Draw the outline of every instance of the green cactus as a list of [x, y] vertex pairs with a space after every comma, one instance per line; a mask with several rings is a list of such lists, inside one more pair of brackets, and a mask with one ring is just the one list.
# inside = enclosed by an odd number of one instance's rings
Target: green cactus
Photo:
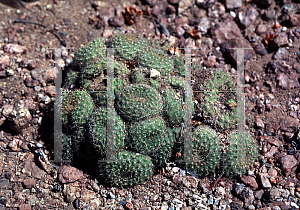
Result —
[[153, 164], [158, 167], [162, 167], [165, 166], [170, 159], [172, 154], [172, 150], [176, 141], [176, 135], [174, 135], [179, 133], [179, 129], [173, 128], [174, 129], [169, 128], [165, 134], [165, 135], [161, 142], [159, 146], [150, 152], [150, 154], [149, 154], [152, 159]]
[[104, 58], [106, 55], [106, 47], [104, 39], [100, 38], [99, 38], [95, 40], [77, 50], [77, 51], [75, 54], [75, 63], [82, 69], [86, 67], [89, 64], [95, 61], [98, 61], [100, 57], [101, 58]]
[[64, 87], [70, 89], [72, 89], [77, 83], [78, 76], [78, 72], [74, 71], [69, 71], [67, 74], [64, 84]]
[[71, 147], [71, 143], [69, 142], [71, 142], [70, 138], [67, 134], [63, 133], [62, 134], [62, 148], [63, 146], [62, 152], [62, 156], [63, 154], [62, 159], [65, 160], [71, 160], [73, 159], [73, 155], [74, 153]]
[[131, 187], [136, 185], [141, 184], [147, 180], [151, 176], [152, 172], [153, 165], [149, 156], [129, 151], [125, 150], [118, 152], [115, 156], [113, 160], [109, 161], [105, 164], [100, 164], [100, 170], [102, 171], [107, 183], [112, 186], [121, 187]]
[[150, 69], [154, 69], [159, 71], [161, 74], [161, 75], [165, 76], [171, 73], [174, 67], [173, 66], [173, 62], [171, 58], [164, 53], [163, 53], [159, 50], [151, 48], [140, 52], [137, 58], [137, 61], [138, 65], [141, 65]]
[[[92, 144], [99, 155], [99, 157], [106, 157], [107, 145], [107, 132], [106, 128], [107, 122], [107, 108], [105, 107], [100, 107], [94, 111], [91, 115], [87, 123], [88, 136], [89, 140]], [[114, 123], [114, 136], [115, 148], [116, 150], [120, 150], [124, 145], [125, 135], [125, 124], [117, 113], [115, 113], [115, 115], [109, 117], [113, 117], [115, 122]]]
[[138, 52], [144, 48], [142, 47], [146, 47], [147, 46], [147, 42], [143, 39], [131, 34], [121, 34], [112, 38], [108, 45], [112, 48], [115, 48], [115, 52], [117, 56], [125, 60], [133, 60]]
[[157, 114], [161, 111], [163, 102], [161, 97], [157, 91], [151, 87], [147, 85], [143, 85], [137, 84], [139, 85], [132, 85], [127, 87], [123, 90], [118, 98], [117, 109], [122, 118], [128, 121], [136, 121], [144, 118], [153, 116]]
[[182, 107], [181, 103], [178, 96], [177, 96], [175, 92], [170, 89], [166, 89], [162, 94], [164, 100], [164, 104], [163, 111], [165, 117], [167, 121], [174, 125], [179, 125], [184, 122], [184, 111]]
[[184, 77], [185, 75], [185, 65], [184, 56], [182, 55], [178, 56], [173, 56], [173, 60], [175, 69], [175, 73], [179, 75], [180, 76]]
[[73, 126], [77, 127], [83, 125], [87, 120], [92, 112], [93, 112], [94, 106], [93, 100], [89, 94], [83, 91], [77, 91], [73, 92], [67, 92], [63, 94], [67, 94], [63, 96], [62, 107], [62, 119], [64, 124], [70, 124], [68, 125]]
[[[208, 175], [213, 173], [216, 169], [219, 164], [220, 158], [220, 148], [219, 139], [216, 132], [211, 128], [207, 126], [199, 126], [192, 134], [192, 146], [191, 150], [193, 150], [190, 163], [189, 161], [183, 164], [186, 168], [195, 172], [196, 172], [202, 176]], [[187, 159], [186, 153], [183, 148], [183, 160]]]
[[169, 84], [177, 89], [182, 89], [182, 91], [185, 87], [185, 85], [184, 78], [179, 77], [175, 76], [172, 76], [166, 79], [168, 80], [165, 82], [169, 83]]
[[140, 153], [149, 155], [155, 149], [160, 146], [165, 136], [165, 132], [166, 128], [165, 123], [162, 117], [154, 117], [156, 118], [151, 118], [140, 122], [140, 121], [134, 123], [130, 125], [130, 127], [128, 131], [129, 141], [129, 145], [131, 145], [131, 149], [135, 151]]
[[211, 76], [205, 80], [201, 88], [204, 92], [202, 96], [201, 103], [201, 107], [204, 114], [205, 120], [211, 122], [217, 129], [222, 130], [231, 129], [236, 128], [237, 118], [237, 113], [235, 107], [229, 107], [226, 102], [232, 103], [236, 104], [236, 94], [233, 88], [234, 85], [230, 77], [227, 73], [220, 69], [214, 69]]
[[133, 69], [131, 77], [133, 83], [137, 84], [144, 83], [145, 81], [145, 72], [149, 71], [146, 69], [148, 68], [135, 67], [137, 68]]
[[233, 131], [235, 132], [232, 132], [229, 138], [230, 142], [228, 149], [228, 150], [224, 155], [224, 168], [225, 172], [231, 176], [237, 175], [241, 175], [245, 173], [249, 165], [255, 161], [258, 157], [258, 149], [257, 145], [251, 136], [248, 132], [244, 132], [244, 133]]

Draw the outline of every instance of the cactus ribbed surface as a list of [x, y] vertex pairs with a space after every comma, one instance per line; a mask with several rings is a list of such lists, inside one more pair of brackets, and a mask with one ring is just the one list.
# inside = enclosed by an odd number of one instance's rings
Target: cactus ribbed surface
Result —
[[144, 155], [137, 153], [129, 151], [124, 150], [119, 152], [114, 156], [113, 160], [108, 161], [105, 166], [101, 165], [104, 174], [107, 182], [109, 184], [112, 186], [121, 187], [131, 187], [142, 183], [147, 180], [152, 173], [152, 169], [153, 165], [149, 156]]
[[147, 85], [137, 84], [139, 85], [133, 85], [129, 86], [122, 91], [118, 99], [117, 105], [117, 109], [121, 116], [125, 119], [129, 121], [134, 121], [153, 116], [157, 114], [161, 111], [163, 103], [161, 97], [158, 92], [154, 89]]
[[[220, 148], [219, 139], [215, 130], [207, 126], [200, 126], [193, 132], [192, 137], [192, 148], [188, 149], [192, 151], [192, 158], [190, 162], [183, 163], [187, 169], [196, 172], [202, 176], [208, 175], [213, 173], [216, 169], [219, 164], [220, 158]], [[183, 156], [183, 161], [186, 156], [186, 152], [183, 148]]]
[[258, 151], [255, 142], [251, 136], [248, 132], [240, 133], [234, 132], [229, 136], [230, 144], [228, 150], [225, 154], [224, 157], [224, 168], [227, 173], [232, 176], [233, 175], [241, 175], [245, 173], [247, 169], [248, 166], [255, 161], [258, 157]]

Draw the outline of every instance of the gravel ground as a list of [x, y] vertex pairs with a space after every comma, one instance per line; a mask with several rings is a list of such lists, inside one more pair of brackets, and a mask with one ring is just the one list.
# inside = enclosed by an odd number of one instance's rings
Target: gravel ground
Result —
[[[283, 0], [237, 1], [192, 0], [96, 1], [72, 1], [46, 0], [26, 5], [26, 8], [16, 9], [0, 5], [0, 136], [0, 209], [117, 209], [259, 209], [272, 210], [299, 209], [300, 203], [300, 155], [299, 151], [300, 139], [300, 63], [300, 1]], [[125, 31], [168, 42], [177, 47], [191, 47], [193, 51], [193, 62], [197, 62], [208, 68], [219, 67], [234, 73], [236, 64], [236, 54], [232, 47], [241, 47], [254, 48], [245, 52], [245, 65], [246, 125], [259, 146], [259, 158], [242, 177], [229, 178], [225, 176], [219, 179], [215, 176], [200, 178], [192, 175], [170, 163], [164, 170], [154, 173], [148, 181], [141, 185], [128, 189], [109, 188], [104, 185], [91, 174], [84, 170], [65, 164], [61, 165], [53, 163], [54, 167], [46, 163], [40, 154], [44, 153], [48, 159], [53, 159], [53, 145], [44, 140], [51, 125], [48, 119], [49, 110], [55, 99], [54, 79], [56, 70], [54, 66], [54, 48], [62, 46], [62, 59], [58, 62], [65, 72], [70, 68], [74, 53], [80, 46], [100, 36], [109, 37], [121, 31]], [[195, 116], [194, 125], [202, 123]], [[203, 76], [195, 74], [199, 82]], [[129, 9], [125, 7], [134, 7], [135, 11]]]

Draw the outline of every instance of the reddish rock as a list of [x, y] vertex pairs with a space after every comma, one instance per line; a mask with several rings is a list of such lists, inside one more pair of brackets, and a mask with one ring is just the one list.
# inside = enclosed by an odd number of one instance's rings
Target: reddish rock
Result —
[[83, 191], [82, 189], [80, 193], [81, 201], [84, 202], [89, 202], [91, 200], [96, 198], [96, 193], [93, 191], [87, 189], [83, 189]]
[[50, 97], [54, 97], [56, 92], [55, 90], [55, 86], [47, 86], [43, 89], [45, 89], [45, 93], [49, 95]]
[[280, 129], [283, 131], [285, 131], [293, 133], [297, 131], [300, 127], [300, 123], [295, 119], [291, 117], [287, 116], [289, 117], [281, 117], [279, 121], [280, 125]]
[[255, 191], [254, 193], [255, 199], [256, 197], [259, 201], [261, 199], [263, 194], [264, 194], [264, 190], [262, 188], [261, 190]]
[[264, 123], [261, 118], [257, 117], [255, 121], [257, 127], [261, 129], [262, 128], [264, 128]]
[[257, 9], [251, 6], [245, 6], [240, 8], [236, 11], [238, 22], [241, 28], [244, 29], [248, 27], [257, 19], [258, 13]]
[[168, 14], [172, 14], [176, 13], [176, 8], [174, 6], [170, 5], [168, 5], [166, 9], [166, 13]]
[[288, 155], [281, 157], [279, 162], [280, 162], [282, 170], [283, 170], [286, 177], [287, 177], [296, 171], [298, 163], [298, 162], [293, 155]]
[[217, 23], [214, 28], [211, 29], [211, 31], [212, 35], [217, 43], [218, 44], [220, 44], [227, 41], [228, 40], [243, 36], [239, 28], [235, 22], [230, 18], [228, 18], [223, 21], [225, 22]]
[[32, 78], [37, 80], [41, 82], [41, 83], [45, 81], [47, 82], [51, 82], [55, 80], [54, 79], [56, 75], [57, 73], [58, 75], [58, 69], [55, 67], [47, 69], [40, 69], [32, 70], [31, 73]]
[[284, 139], [286, 142], [290, 142], [292, 139], [294, 135], [293, 133], [289, 132], [285, 132], [284, 135]]
[[0, 71], [0, 78], [8, 77], [7, 76], [5, 71]]
[[226, 55], [224, 56], [229, 58], [236, 66], [237, 60], [237, 50], [232, 48], [249, 48], [251, 49], [244, 50], [244, 59], [245, 61], [250, 59], [255, 53], [251, 45], [245, 38], [241, 37], [236, 37], [234, 38], [229, 40], [221, 44], [221, 51]]
[[32, 119], [32, 117], [29, 111], [24, 105], [18, 104], [18, 105], [14, 107], [13, 111], [9, 114], [9, 118], [8, 119], [12, 122], [11, 127], [11, 129], [18, 131], [16, 132], [21, 132], [24, 128], [28, 126], [28, 125]]
[[183, 178], [182, 176], [182, 181], [183, 185], [184, 185], [189, 188], [191, 187], [193, 188], [197, 188], [198, 184], [198, 181], [195, 177], [191, 176], [184, 176]]
[[297, 173], [297, 176], [296, 176], [299, 181], [300, 179], [300, 173]]
[[179, 38], [180, 38], [184, 35], [185, 31], [180, 25], [178, 28], [177, 26], [174, 32], [174, 35]]
[[208, 8], [208, 17], [217, 18], [224, 14], [225, 12], [225, 7], [222, 3], [218, 2], [215, 2], [215, 4], [213, 6]]
[[167, 2], [170, 4], [174, 4], [175, 5], [179, 3], [179, 0], [168, 0]]
[[274, 137], [270, 136], [267, 138], [268, 143], [277, 147], [278, 147], [283, 143], [281, 142]]
[[108, 21], [109, 25], [113, 27], [122, 27], [124, 24], [124, 18], [122, 17], [112, 17], [114, 18], [110, 18]]
[[12, 54], [14, 53], [15, 54], [20, 54], [25, 53], [27, 52], [27, 48], [23, 46], [16, 44], [6, 44], [3, 49], [4, 49], [5, 52]]
[[213, 67], [215, 65], [216, 61], [216, 56], [212, 55], [213, 56], [208, 56], [207, 60], [206, 60], [202, 63], [207, 67]]
[[256, 28], [255, 32], [259, 35], [267, 33], [268, 29], [267, 25], [265, 24], [259, 24]]
[[85, 206], [84, 206], [80, 209], [85, 210], [97, 210], [99, 209], [100, 201], [98, 198], [96, 199], [95, 199]]
[[25, 178], [27, 179], [23, 180], [22, 185], [23, 183], [24, 188], [29, 189], [34, 187], [36, 183], [36, 180], [33, 178]]
[[0, 60], [0, 66], [2, 66], [2, 68], [6, 68], [5, 67], [10, 65], [10, 60], [8, 55], [5, 55], [1, 57]]
[[9, 142], [8, 147], [13, 151], [19, 151], [21, 150], [20, 147], [22, 144], [23, 143], [22, 140], [15, 138], [13, 140]]
[[59, 173], [58, 177], [60, 182], [63, 183], [68, 183], [75, 182], [77, 180], [81, 179], [83, 176], [83, 172], [80, 170], [76, 168], [69, 166], [63, 166], [59, 169]]
[[289, 16], [289, 21], [292, 26], [296, 26], [300, 25], [300, 14], [292, 14], [290, 15]]
[[185, 24], [188, 24], [188, 20], [189, 21], [188, 17], [184, 16], [183, 17], [175, 19], [175, 24], [178, 26]]
[[31, 210], [31, 205], [29, 204], [20, 204], [18, 208], [18, 210]]
[[225, 3], [226, 8], [231, 10], [232, 9], [238, 8], [242, 6], [242, 0], [226, 0]]
[[284, 187], [287, 189], [289, 189], [295, 187], [295, 183], [289, 180], [286, 181], [288, 182], [286, 182]]
[[181, 184], [182, 180], [182, 176], [178, 175], [180, 174], [176, 174], [173, 176], [173, 180], [172, 181], [176, 184]]
[[240, 196], [241, 196], [242, 200], [244, 201], [244, 205], [247, 206], [251, 205], [255, 198], [254, 199], [254, 195], [252, 189], [251, 189], [248, 187], [246, 187], [242, 192]]
[[37, 80], [33, 79], [29, 76], [28, 75], [24, 81], [27, 87], [33, 87], [38, 85], [39, 83]]
[[270, 44], [276, 48], [287, 46], [289, 42], [288, 39], [288, 35], [285, 33], [281, 33], [276, 36], [274, 38]]
[[258, 188], [258, 185], [254, 177], [250, 176], [246, 176], [244, 174], [241, 178], [241, 179], [244, 183], [250, 185], [254, 191], [255, 190]]
[[278, 207], [282, 205], [284, 203], [281, 201], [276, 201], [278, 202], [273, 202], [269, 203], [269, 208], [270, 206], [273, 210], [273, 207], [277, 206]]
[[271, 158], [278, 150], [278, 147], [274, 146], [272, 146], [270, 150], [266, 153], [263, 155], [267, 158]]
[[37, 166], [34, 161], [34, 154], [30, 153], [29, 152], [27, 158], [25, 162], [25, 168], [24, 166], [25, 172], [26, 173], [30, 173], [32, 177], [39, 179], [42, 179], [46, 174], [46, 172]]
[[44, 74], [44, 80], [48, 82], [50, 82], [54, 81], [56, 74], [58, 74], [58, 70], [55, 66], [54, 68], [47, 69]]
[[278, 173], [277, 170], [276, 170], [272, 168], [271, 167], [268, 171], [269, 176], [274, 177], [272, 178], [276, 178]]

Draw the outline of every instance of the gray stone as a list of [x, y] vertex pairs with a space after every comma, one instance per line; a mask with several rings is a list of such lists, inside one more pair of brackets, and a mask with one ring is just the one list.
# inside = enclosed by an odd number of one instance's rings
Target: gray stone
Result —
[[237, 10], [236, 14], [237, 14], [238, 21], [241, 28], [244, 29], [250, 26], [250, 24], [256, 20], [258, 15], [258, 12], [254, 7], [250, 6], [246, 6], [248, 7], [243, 7]]
[[225, 3], [226, 8], [229, 10], [241, 7], [242, 5], [242, 0], [226, 0]]
[[251, 205], [254, 200], [254, 195], [252, 189], [248, 187], [246, 187], [242, 192], [240, 196], [241, 196], [241, 197], [244, 202], [244, 204], [246, 207]]
[[72, 203], [70, 202], [72, 202], [76, 199], [75, 192], [76, 192], [76, 188], [70, 185], [70, 184], [66, 184], [65, 183], [63, 192], [66, 202]]
[[4, 105], [2, 111], [2, 115], [6, 117], [8, 117], [10, 113], [11, 113], [13, 109], [13, 105], [6, 104], [8, 105]]
[[0, 181], [0, 189], [8, 189], [9, 185], [9, 180], [5, 178], [1, 178]]
[[270, 182], [268, 178], [268, 175], [263, 173], [259, 173], [258, 178], [259, 183], [261, 184], [263, 188], [270, 188], [272, 187]]
[[17, 131], [20, 132], [26, 127], [27, 127], [29, 123], [32, 119], [32, 117], [28, 109], [22, 105], [18, 104], [14, 107], [13, 111], [9, 114], [9, 120], [13, 123], [11, 126], [12, 129]]
[[245, 186], [244, 184], [240, 183], [235, 183], [233, 186], [233, 191], [236, 195], [240, 195], [243, 190], [244, 190]]
[[274, 187], [273, 186], [270, 190], [269, 194], [269, 198], [271, 201], [275, 201], [277, 199], [281, 197], [281, 193], [278, 188]]

